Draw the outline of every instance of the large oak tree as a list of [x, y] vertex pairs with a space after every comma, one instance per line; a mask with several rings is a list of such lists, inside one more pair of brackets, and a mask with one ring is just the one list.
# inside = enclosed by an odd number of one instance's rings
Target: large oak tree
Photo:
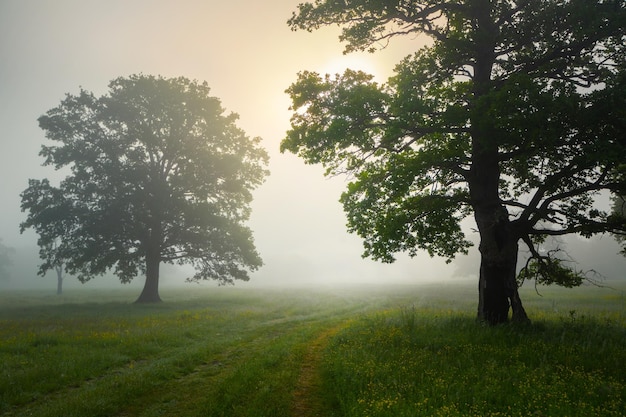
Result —
[[42, 147], [40, 154], [45, 158], [44, 164], [69, 170], [69, 175], [55, 187], [47, 180], [30, 180], [28, 188], [22, 194], [22, 209], [29, 214], [20, 229], [33, 228], [39, 235], [40, 254], [42, 258], [41, 273], [63, 263], [67, 273], [77, 275], [82, 282], [113, 269], [122, 282], [128, 282], [141, 273], [145, 273], [145, 286], [137, 302], [159, 302], [159, 267], [161, 263], [193, 264], [197, 273], [188, 280], [216, 279], [223, 284], [248, 279], [247, 271], [258, 269], [262, 262], [254, 246], [251, 230], [243, 224], [249, 217], [253, 190], [262, 183], [266, 174], [267, 154], [260, 146], [260, 138], [249, 138], [236, 124], [237, 114], [226, 114], [218, 99], [211, 96], [208, 85], [187, 79], [135, 75], [112, 80], [108, 93], [100, 97], [81, 89], [78, 95], [68, 94], [61, 104], [39, 118], [39, 124], [54, 145]]
[[[626, 2], [619, 0], [456, 0], [440, 1], [394, 0], [320, 0], [300, 5], [289, 22], [291, 28], [311, 31], [327, 25], [341, 25], [347, 53], [360, 50], [376, 51], [398, 36], [426, 35], [433, 41], [396, 65], [395, 75], [382, 85], [365, 73], [351, 70], [332, 76], [303, 71], [288, 90], [292, 101], [292, 126], [282, 144], [282, 149], [296, 153], [309, 163], [322, 163], [330, 174], [348, 173], [353, 179], [341, 199], [348, 218], [348, 229], [364, 238], [365, 256], [391, 262], [395, 252], [406, 251], [413, 256], [419, 250], [451, 259], [471, 246], [461, 227], [461, 220], [473, 214], [480, 237], [479, 318], [493, 324], [507, 321], [512, 308], [512, 320], [529, 321], [518, 294], [518, 279], [528, 278], [568, 286], [579, 285], [584, 276], [570, 268], [552, 252], [544, 252], [540, 246], [546, 237], [572, 234], [589, 235], [626, 230], [625, 219], [610, 215], [609, 210], [593, 203], [601, 192], [623, 193], [626, 184], [620, 167], [626, 154]], [[517, 276], [518, 243], [524, 243], [531, 257]]]

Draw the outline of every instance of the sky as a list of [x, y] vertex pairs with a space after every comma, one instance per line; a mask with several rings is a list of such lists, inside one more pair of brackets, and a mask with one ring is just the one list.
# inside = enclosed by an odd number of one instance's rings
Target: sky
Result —
[[[441, 259], [420, 255], [412, 259], [400, 254], [396, 263], [389, 265], [361, 259], [362, 244], [359, 238], [346, 232], [346, 219], [338, 200], [347, 183], [345, 178], [325, 178], [321, 167], [306, 165], [294, 155], [279, 153], [279, 145], [289, 127], [289, 100], [284, 91], [303, 69], [335, 74], [347, 67], [373, 73], [379, 81], [385, 81], [401, 58], [417, 50], [427, 40], [414, 37], [393, 42], [384, 50], [373, 54], [342, 54], [343, 48], [337, 38], [339, 30], [334, 27], [312, 32], [292, 32], [286, 23], [302, 0], [175, 0], [0, 0], [0, 189], [3, 197], [0, 209], [0, 237], [4, 244], [22, 251], [35, 250], [35, 233], [28, 231], [20, 236], [18, 224], [26, 217], [20, 210], [20, 194], [27, 186], [29, 178], [53, 178], [60, 176], [50, 167], [42, 167], [38, 149], [47, 141], [37, 123], [37, 118], [60, 103], [66, 93], [77, 93], [80, 87], [100, 95], [106, 92], [109, 81], [117, 77], [140, 73], [168, 77], [182, 76], [208, 82], [213, 96], [218, 97], [227, 111], [240, 114], [238, 125], [251, 137], [261, 137], [270, 157], [271, 176], [256, 192], [250, 225], [265, 266], [251, 275], [253, 285], [329, 285], [359, 283], [409, 283], [440, 279], [476, 278], [478, 266], [476, 253], [448, 265]], [[626, 261], [615, 254], [619, 249], [612, 239], [606, 237], [592, 242], [579, 240], [574, 243], [592, 263], [588, 268], [603, 271], [612, 278], [626, 269]], [[163, 278], [166, 282], [183, 281], [168, 269]], [[591, 249], [599, 251], [599, 257], [590, 256]], [[28, 277], [11, 277], [14, 282]]]

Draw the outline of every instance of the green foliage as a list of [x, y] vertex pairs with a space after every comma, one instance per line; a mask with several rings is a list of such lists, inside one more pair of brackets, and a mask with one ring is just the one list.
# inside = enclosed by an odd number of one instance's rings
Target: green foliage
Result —
[[56, 188], [46, 179], [29, 181], [29, 186], [22, 194], [22, 210], [29, 212], [20, 229], [33, 228], [38, 233], [42, 259], [41, 274], [63, 262], [67, 272], [85, 281], [112, 268], [124, 283], [146, 269], [145, 260], [151, 253], [159, 263], [191, 263], [197, 271], [192, 280], [215, 279], [227, 284], [235, 279], [248, 280], [246, 269], [257, 269], [262, 263], [254, 247], [251, 231], [243, 223], [249, 218], [253, 189], [260, 185], [266, 175], [267, 153], [259, 146], [260, 138], [249, 139], [235, 124], [238, 115], [225, 113], [218, 99], [210, 96], [207, 84], [185, 79], [135, 75], [112, 80], [107, 94], [99, 97], [81, 89], [78, 95], [68, 94], [61, 104], [39, 118], [40, 126], [55, 145], [42, 147], [40, 154], [47, 164], [56, 168], [69, 168], [70, 174]]
[[[293, 30], [314, 30], [334, 23], [342, 27], [340, 39], [346, 43], [346, 51], [375, 50], [397, 36], [427, 35], [434, 42], [402, 60], [387, 83], [379, 84], [366, 74], [349, 70], [335, 78], [304, 71], [287, 91], [292, 101], [291, 127], [280, 148], [297, 154], [308, 163], [322, 163], [330, 175], [347, 174], [353, 179], [341, 200], [348, 217], [348, 229], [364, 238], [365, 256], [392, 262], [395, 252], [403, 251], [413, 255], [419, 250], [449, 258], [469, 248], [459, 223], [474, 212], [483, 223], [478, 225], [485, 249], [495, 247], [493, 217], [506, 211], [508, 240], [526, 242], [533, 257], [539, 257], [535, 243], [543, 237], [571, 234], [624, 233], [626, 225], [593, 204], [598, 193], [624, 191], [623, 156], [626, 152], [626, 45], [626, 3], [618, 0], [428, 1], [319, 0], [301, 4], [288, 22]], [[578, 282], [555, 260], [541, 271], [558, 275], [550, 279], [561, 284]]]
[[[398, 103], [375, 83], [370, 75], [349, 70], [336, 80], [309, 72], [300, 73], [300, 80], [288, 90], [293, 102], [292, 130], [281, 144], [281, 150], [296, 152], [309, 163], [322, 163], [327, 167], [329, 175], [344, 172], [354, 173], [357, 180], [351, 183], [341, 199], [349, 219], [349, 230], [356, 232], [366, 240], [366, 255], [389, 262], [393, 260], [392, 253], [406, 250], [413, 256], [418, 248], [450, 258], [459, 251], [465, 252], [470, 243], [465, 240], [459, 226], [460, 220], [467, 215], [467, 191], [463, 186], [452, 187], [461, 177], [453, 171], [442, 169], [440, 165], [448, 165], [452, 159], [463, 160], [466, 143], [455, 140], [455, 136], [439, 134], [435, 126], [424, 132], [425, 138], [418, 140], [424, 147], [418, 150], [411, 147], [412, 143], [402, 144], [400, 139], [409, 134], [413, 122], [388, 116], [386, 112], [391, 102], [396, 106], [436, 106], [429, 103]], [[403, 79], [399, 74], [397, 82], [402, 83]], [[410, 101], [401, 94], [401, 100]]]
[[577, 271], [567, 266], [563, 265], [563, 261], [557, 258], [549, 257], [540, 257], [536, 258], [530, 258], [527, 264], [521, 270], [518, 278], [520, 281], [529, 280], [534, 280], [537, 285], [549, 285], [554, 284], [570, 288], [581, 285], [585, 278], [585, 276], [581, 271]]

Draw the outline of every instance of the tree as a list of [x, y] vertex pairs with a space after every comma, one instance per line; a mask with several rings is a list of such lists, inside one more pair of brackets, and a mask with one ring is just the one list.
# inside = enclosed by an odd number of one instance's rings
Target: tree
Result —
[[15, 253], [15, 249], [11, 247], [4, 245], [0, 237], [0, 281], [7, 280], [10, 278], [10, 274], [8, 268], [13, 265], [13, 254]]
[[[347, 44], [345, 53], [360, 50], [374, 51], [398, 36], [427, 35], [433, 42], [400, 62], [386, 84], [377, 84], [371, 75], [351, 70], [332, 76], [303, 71], [287, 91], [292, 101], [291, 127], [280, 149], [298, 154], [308, 163], [323, 163], [329, 175], [350, 174], [352, 181], [341, 198], [348, 220], [348, 229], [364, 239], [365, 256], [391, 263], [395, 252], [407, 251], [412, 256], [420, 249], [451, 260], [457, 253], [466, 253], [470, 245], [459, 223], [472, 214], [480, 236], [480, 257], [478, 318], [494, 325], [508, 321], [511, 308], [513, 321], [529, 321], [518, 294], [518, 278], [540, 277], [545, 282], [569, 286], [581, 283], [581, 274], [571, 270], [552, 253], [542, 253], [540, 246], [546, 237], [573, 234], [587, 235], [624, 230], [626, 225], [594, 205], [594, 197], [603, 192], [623, 193], [625, 182], [618, 169], [626, 150], [626, 37], [626, 3], [622, 0], [450, 0], [446, 1], [320, 0], [300, 5], [289, 21], [292, 30], [313, 30], [335, 23], [343, 28], [339, 39]], [[516, 277], [519, 241], [529, 247], [530, 259], [521, 276]]]
[[61, 295], [63, 292], [63, 286], [62, 288], [63, 280], [63, 264], [58, 264], [54, 266], [54, 269], [57, 275], [57, 295]]
[[22, 211], [28, 211], [27, 219], [21, 225], [21, 230], [32, 227], [38, 233], [41, 259], [41, 274], [62, 263], [67, 273], [75, 274], [82, 283], [112, 268], [124, 284], [140, 273], [145, 273], [145, 285], [137, 302], [160, 302], [158, 288], [160, 263], [192, 264], [197, 272], [189, 281], [214, 279], [223, 284], [249, 279], [247, 270], [255, 270], [263, 264], [254, 246], [251, 230], [243, 224], [250, 216], [251, 191], [262, 183], [266, 175], [267, 153], [259, 146], [260, 138], [249, 139], [236, 125], [237, 114], [225, 114], [218, 99], [210, 96], [207, 84], [187, 79], [134, 75], [113, 80], [106, 95], [99, 97], [81, 89], [78, 95], [68, 94], [61, 104], [39, 118], [39, 123], [47, 138], [60, 144], [53, 146], [43, 146], [40, 155], [45, 158], [44, 165], [52, 165], [57, 169], [68, 167], [71, 173], [56, 188], [47, 180], [30, 180], [28, 188], [22, 194]]
[[[616, 219], [621, 219], [622, 222], [626, 221], [626, 195], [614, 195], [612, 199], [613, 206], [612, 207], [612, 215]], [[621, 250], [622, 255], [626, 256], [626, 232], [618, 231], [614, 233], [616, 240], [624, 245]]]
[[[57, 259], [53, 264], [52, 268], [55, 272], [57, 277], [57, 295], [62, 295], [63, 291], [63, 285], [64, 271], [63, 262], [61, 259]], [[44, 259], [47, 253], [55, 253], [58, 245], [58, 241], [54, 241], [45, 247], [40, 249], [40, 254], [43, 254]], [[42, 275], [41, 269], [37, 274]]]

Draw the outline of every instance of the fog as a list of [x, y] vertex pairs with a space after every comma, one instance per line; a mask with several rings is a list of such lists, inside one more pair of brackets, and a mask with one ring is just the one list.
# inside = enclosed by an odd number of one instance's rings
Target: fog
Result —
[[[347, 183], [345, 178], [325, 178], [321, 167], [307, 165], [291, 154], [279, 154], [279, 144], [289, 126], [289, 100], [284, 91], [295, 79], [298, 71], [340, 72], [346, 67], [368, 71], [383, 82], [401, 58], [423, 45], [422, 37], [393, 42], [386, 50], [373, 54], [353, 54], [343, 57], [335, 28], [310, 33], [290, 31], [286, 22], [301, 0], [275, 0], [268, 2], [237, 0], [222, 2], [199, 0], [108, 0], [104, 2], [89, 2], [82, 0], [2, 0], [0, 5], [0, 181], [3, 199], [0, 220], [0, 237], [4, 244], [15, 249], [9, 280], [0, 281], [0, 288], [34, 287], [56, 289], [56, 276], [36, 277], [37, 257], [36, 237], [31, 230], [20, 236], [18, 224], [26, 217], [20, 210], [20, 194], [26, 187], [29, 178], [61, 178], [51, 167], [42, 167], [38, 152], [45, 139], [37, 124], [38, 117], [59, 103], [66, 93], [77, 93], [80, 86], [99, 95], [105, 92], [108, 82], [116, 77], [139, 73], [171, 77], [182, 76], [207, 82], [226, 109], [240, 114], [239, 126], [251, 137], [260, 136], [270, 156], [270, 178], [256, 191], [250, 225], [265, 266], [252, 274], [250, 282], [236, 284], [247, 286], [285, 286], [423, 282], [427, 280], [475, 279], [478, 270], [477, 249], [448, 265], [441, 259], [431, 259], [424, 253], [412, 259], [399, 254], [397, 263], [389, 265], [361, 259], [362, 245], [359, 238], [346, 232], [346, 220], [338, 200]], [[626, 261], [615, 253], [620, 249], [609, 236], [590, 241], [575, 238], [567, 243], [583, 270], [594, 269], [610, 278], [623, 278]], [[181, 282], [188, 271], [163, 267], [162, 282], [166, 286]], [[115, 277], [107, 275], [85, 285], [119, 285]], [[74, 280], [67, 278], [66, 288], [80, 285]], [[135, 285], [141, 285], [144, 279], [137, 277]]]

